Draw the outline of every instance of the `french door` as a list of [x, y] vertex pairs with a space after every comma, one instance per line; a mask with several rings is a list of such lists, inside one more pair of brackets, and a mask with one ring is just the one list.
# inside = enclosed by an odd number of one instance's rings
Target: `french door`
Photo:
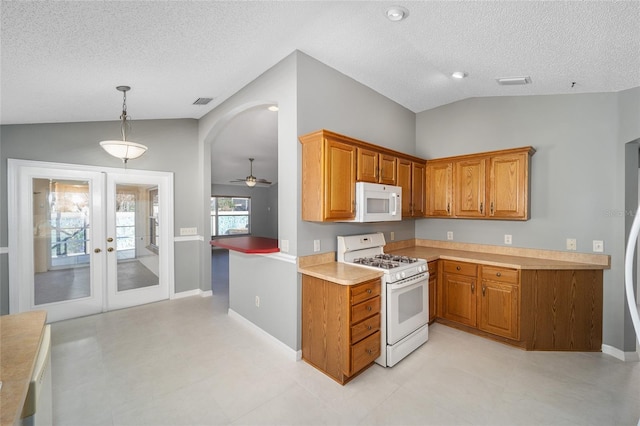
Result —
[[173, 288], [173, 179], [172, 173], [128, 170], [17, 160], [9, 160], [9, 225], [10, 313], [34, 310], [47, 310], [49, 322], [87, 315], [151, 302], [168, 298]]

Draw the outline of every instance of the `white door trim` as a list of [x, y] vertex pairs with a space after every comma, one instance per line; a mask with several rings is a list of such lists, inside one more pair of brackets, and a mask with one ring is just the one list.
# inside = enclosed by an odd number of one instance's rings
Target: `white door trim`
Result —
[[[21, 278], [26, 272], [19, 268], [25, 268], [24, 263], [20, 261], [22, 247], [25, 244], [20, 244], [20, 226], [23, 222], [19, 214], [20, 190], [19, 186], [20, 168], [42, 168], [93, 173], [97, 172], [102, 174], [115, 173], [122, 175], [128, 173], [139, 176], [154, 176], [166, 179], [166, 194], [171, 206], [164, 211], [164, 220], [166, 224], [162, 237], [167, 243], [163, 248], [166, 253], [164, 268], [168, 286], [168, 298], [172, 299], [175, 293], [174, 262], [174, 240], [173, 236], [174, 226], [173, 206], [174, 192], [173, 173], [165, 172], [93, 166], [14, 159], [7, 159], [8, 205], [8, 219], [9, 233], [8, 237], [9, 271], [9, 314], [21, 312], [21, 304], [26, 303], [21, 298]], [[104, 296], [102, 300], [103, 312], [107, 309], [107, 300]], [[106, 290], [103, 290], [103, 295], [106, 296]], [[26, 268], [32, 268], [32, 264]]]

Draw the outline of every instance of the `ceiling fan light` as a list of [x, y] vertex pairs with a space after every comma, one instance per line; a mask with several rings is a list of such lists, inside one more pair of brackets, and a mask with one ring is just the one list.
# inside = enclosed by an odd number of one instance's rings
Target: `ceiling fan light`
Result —
[[131, 159], [135, 159], [141, 156], [149, 149], [144, 145], [137, 143], [127, 141], [115, 140], [106, 140], [100, 142], [101, 147], [108, 153], [113, 156], [120, 159], [125, 163]]
[[250, 176], [246, 178], [245, 183], [248, 187], [254, 187], [256, 184], [256, 178], [252, 176]]

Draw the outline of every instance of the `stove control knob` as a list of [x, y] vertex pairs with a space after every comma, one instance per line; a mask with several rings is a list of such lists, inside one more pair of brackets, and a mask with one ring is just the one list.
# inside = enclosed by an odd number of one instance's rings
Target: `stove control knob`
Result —
[[405, 278], [405, 274], [406, 276], [405, 272], [402, 272], [401, 274], [402, 278]]
[[422, 272], [426, 271], [426, 267], [425, 265], [421, 265], [420, 267], [420, 271]]
[[396, 273], [395, 276], [397, 281], [398, 280], [401, 278], [400, 273]]

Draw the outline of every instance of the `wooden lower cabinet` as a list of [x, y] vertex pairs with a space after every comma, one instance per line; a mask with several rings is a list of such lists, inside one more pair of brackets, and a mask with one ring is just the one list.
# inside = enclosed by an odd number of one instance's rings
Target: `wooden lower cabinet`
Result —
[[477, 306], [476, 297], [477, 265], [464, 262], [457, 262], [445, 260], [443, 263], [443, 307], [442, 316], [446, 319], [470, 326], [475, 327], [477, 323]]
[[603, 270], [522, 270], [446, 260], [440, 260], [439, 277], [437, 284], [437, 321], [445, 324], [529, 350], [574, 351], [601, 351], [602, 335]]
[[437, 308], [437, 289], [438, 267], [438, 261], [432, 261], [428, 263], [429, 279], [429, 293], [428, 297], [429, 303], [429, 324], [433, 323], [438, 315]]
[[488, 266], [481, 266], [481, 288], [478, 300], [478, 329], [518, 341], [520, 332], [519, 322], [520, 302], [520, 291], [518, 271], [514, 269], [499, 268]]
[[380, 331], [381, 283], [378, 279], [351, 286], [339, 284], [303, 274], [302, 279], [302, 359], [343, 385], [371, 365], [380, 354]]

